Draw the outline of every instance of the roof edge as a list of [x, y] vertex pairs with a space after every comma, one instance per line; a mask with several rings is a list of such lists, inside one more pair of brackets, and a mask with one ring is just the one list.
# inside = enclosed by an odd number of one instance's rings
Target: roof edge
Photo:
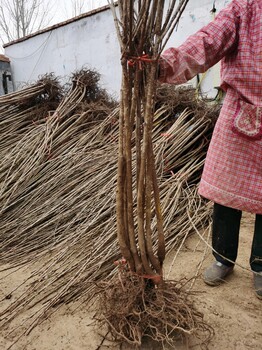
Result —
[[0, 54], [0, 61], [3, 62], [8, 62], [9, 64], [10, 60], [7, 56], [4, 55], [4, 54]]
[[[106, 5], [87, 12], [62, 22], [60, 22], [51, 26], [33, 33], [21, 38], [12, 41], [3, 45], [3, 48], [5, 48], [15, 44], [18, 43], [22, 42], [38, 35], [42, 34], [46, 32], [52, 31], [52, 30], [66, 25], [77, 21], [86, 17], [92, 16], [93, 15], [104, 11], [110, 9], [110, 5]], [[117, 4], [118, 3], [114, 4], [117, 5]]]

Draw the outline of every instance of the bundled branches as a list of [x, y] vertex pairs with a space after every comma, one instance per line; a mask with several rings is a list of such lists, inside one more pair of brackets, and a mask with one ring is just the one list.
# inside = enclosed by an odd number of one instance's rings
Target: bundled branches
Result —
[[[114, 16], [121, 50], [122, 79], [119, 128], [119, 146], [117, 192], [117, 228], [119, 245], [123, 256], [128, 262], [131, 271], [146, 275], [160, 282], [162, 278], [162, 268], [165, 257], [165, 248], [163, 223], [155, 165], [152, 138], [155, 93], [158, 64], [164, 38], [171, 33], [181, 14], [187, 2], [182, 0], [176, 8], [176, 1], [171, 1], [165, 18], [164, 11], [165, 1], [123, 1], [118, 2], [120, 15], [118, 19], [113, 2], [111, 4], [112, 11]], [[133, 194], [132, 181], [132, 141], [133, 133], [135, 133], [136, 155], [136, 195]], [[156, 255], [153, 249], [152, 234], [153, 236], [152, 223], [155, 217], [158, 235], [157, 240], [157, 250]], [[137, 229], [135, 225], [134, 214], [137, 215]], [[138, 210], [134, 213], [134, 207]]]
[[4, 151], [7, 152], [19, 141], [23, 138], [24, 133], [34, 122], [44, 122], [48, 114], [48, 112], [56, 109], [63, 95], [63, 90], [59, 83], [57, 78], [53, 76], [53, 73], [42, 77], [34, 84], [16, 92], [6, 95], [0, 97], [0, 147], [2, 156]]
[[[170, 1], [167, 13], [164, 12], [165, 0], [137, 1], [123, 0], [118, 2], [119, 10], [119, 18], [111, 1], [111, 7], [115, 20], [121, 51], [122, 79], [119, 122], [118, 161], [116, 209], [118, 243], [124, 259], [118, 264], [126, 264], [124, 275], [119, 274], [120, 284], [116, 279], [106, 284], [100, 293], [100, 304], [102, 319], [106, 322], [114, 338], [126, 341], [134, 345], [141, 345], [142, 337], [146, 335], [162, 342], [169, 342], [175, 331], [179, 331], [182, 338], [191, 333], [190, 321], [197, 322], [193, 305], [187, 306], [186, 297], [183, 303], [177, 301], [173, 294], [178, 292], [171, 284], [163, 280], [163, 265], [166, 253], [163, 213], [160, 202], [160, 194], [153, 141], [154, 115], [158, 68], [158, 63], [162, 49], [162, 44], [172, 31], [188, 1], [180, 1], [176, 7], [176, 1]], [[190, 141], [198, 144], [197, 149], [205, 148], [207, 142], [201, 138], [208, 128], [209, 121], [194, 121], [190, 136], [184, 137], [190, 125], [190, 111], [185, 110], [167, 132], [167, 138], [172, 137], [176, 128], [180, 133], [179, 144], [164, 146], [158, 157], [165, 160], [163, 172], [170, 173], [180, 181], [181, 187], [177, 189], [186, 195], [188, 189], [183, 189], [183, 182], [189, 183], [192, 176], [196, 181], [199, 163], [192, 162], [190, 151]], [[185, 148], [181, 158], [181, 147]], [[184, 310], [189, 310], [189, 314], [183, 314]], [[133, 168], [133, 156], [135, 160], [135, 168]], [[124, 295], [128, 292], [128, 301]], [[192, 140], [192, 134], [197, 136]], [[172, 164], [173, 159], [176, 166]]]
[[[68, 225], [68, 219], [73, 217], [71, 210], [74, 200], [69, 200], [71, 193], [75, 186], [81, 182], [81, 172], [75, 173], [75, 161], [83, 162], [83, 155], [88, 152], [85, 148], [86, 137], [91, 141], [99, 134], [88, 133], [88, 129], [92, 129], [95, 124], [100, 122], [108, 112], [104, 99], [99, 110], [99, 102], [95, 110], [90, 94], [95, 90], [97, 95], [97, 81], [93, 79], [94, 72], [83, 70], [74, 74], [72, 88], [60, 102], [54, 111], [50, 110], [47, 117], [30, 123], [21, 131], [20, 124], [29, 118], [25, 110], [24, 119], [12, 120], [5, 120], [12, 133], [19, 131], [20, 139], [13, 143], [11, 149], [6, 145], [2, 147], [0, 182], [1, 224], [1, 258], [4, 262], [6, 257], [11, 257], [9, 248], [16, 246], [12, 250], [16, 257], [15, 262], [19, 263], [20, 244], [17, 243], [17, 238], [22, 243], [21, 252], [26, 252], [25, 257], [32, 250], [39, 254], [54, 244], [54, 236], [56, 243], [60, 243], [60, 231], [64, 232], [63, 224]], [[41, 247], [32, 245], [32, 241], [38, 241], [38, 231], [45, 232], [46, 237], [42, 240]], [[86, 165], [94, 162], [96, 158], [100, 159], [103, 155], [100, 150]], [[20, 97], [26, 95], [27, 90], [20, 93]], [[59, 191], [54, 190], [59, 183], [61, 187]], [[62, 209], [63, 213], [63, 221], [59, 217]], [[11, 95], [10, 102], [14, 103]], [[32, 106], [37, 108], [37, 104]], [[94, 141], [91, 147], [94, 147]]]

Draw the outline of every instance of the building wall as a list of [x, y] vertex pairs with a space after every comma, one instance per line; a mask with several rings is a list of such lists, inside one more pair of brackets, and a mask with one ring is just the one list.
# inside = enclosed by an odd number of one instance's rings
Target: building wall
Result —
[[[59, 27], [5, 47], [5, 55], [10, 58], [13, 79], [16, 90], [22, 87], [24, 83], [32, 83], [40, 76], [47, 73], [53, 72], [62, 79], [66, 80], [75, 71], [82, 68], [83, 66], [96, 69], [101, 75], [101, 83], [104, 88], [117, 97], [119, 93], [121, 78], [120, 53], [118, 41], [116, 36], [113, 18], [109, 9], [102, 11]], [[172, 35], [167, 46], [177, 46], [189, 36], [213, 19], [210, 11], [213, 6], [214, 0], [198, 0], [196, 1], [190, 1], [187, 8], [182, 17], [177, 30]], [[214, 93], [213, 86], [219, 85], [219, 69], [215, 68], [204, 77], [203, 84], [204, 90], [210, 94]], [[229, 0], [217, 0], [215, 3], [217, 9], [220, 10], [230, 2]]]

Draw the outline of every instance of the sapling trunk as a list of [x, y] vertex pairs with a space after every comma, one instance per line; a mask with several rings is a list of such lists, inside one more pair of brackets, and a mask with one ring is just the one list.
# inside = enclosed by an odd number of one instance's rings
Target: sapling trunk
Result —
[[[118, 2], [120, 14], [118, 18], [113, 1], [111, 4], [121, 49], [122, 79], [119, 130], [119, 150], [117, 192], [117, 233], [120, 249], [123, 256], [127, 261], [131, 272], [154, 279], [158, 275], [158, 281], [162, 281], [162, 268], [165, 257], [165, 241], [159, 192], [152, 141], [152, 134], [158, 63], [162, 49], [162, 42], [173, 28], [171, 21], [176, 21], [179, 17], [187, 2], [186, 0], [180, 2], [176, 9], [176, 1], [172, 0], [169, 5], [165, 19], [164, 16], [164, 0], [144, 0], [139, 1], [129, 0], [122, 0]], [[136, 160], [135, 175], [132, 171], [134, 161], [132, 148], [134, 141], [136, 146], [135, 156]], [[157, 251], [154, 250], [155, 242], [157, 243]], [[153, 225], [154, 220], [156, 224], [154, 229]]]

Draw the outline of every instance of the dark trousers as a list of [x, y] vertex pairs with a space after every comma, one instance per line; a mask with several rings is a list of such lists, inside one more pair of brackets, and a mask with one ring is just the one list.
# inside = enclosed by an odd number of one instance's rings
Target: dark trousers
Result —
[[[232, 266], [234, 264], [226, 259], [228, 259], [235, 262], [237, 255], [239, 239], [239, 234], [242, 211], [223, 206], [216, 203], [214, 205], [213, 220], [212, 243], [213, 248], [218, 254], [214, 252], [216, 260], [228, 266]], [[256, 214], [254, 233], [250, 259], [250, 265], [252, 270], [256, 272], [262, 272], [262, 215]]]

